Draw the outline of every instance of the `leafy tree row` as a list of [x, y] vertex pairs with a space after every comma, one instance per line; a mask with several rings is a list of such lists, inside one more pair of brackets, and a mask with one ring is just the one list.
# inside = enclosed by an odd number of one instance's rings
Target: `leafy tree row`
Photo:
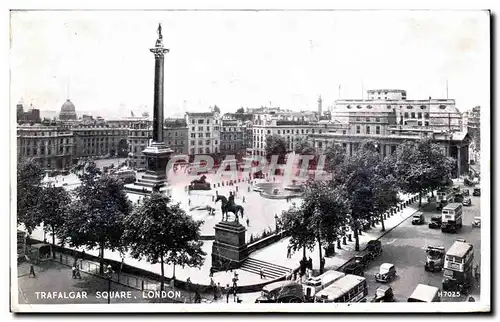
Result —
[[200, 233], [201, 221], [195, 221], [167, 196], [156, 192], [145, 198], [139, 204], [133, 205], [124, 193], [122, 181], [102, 173], [92, 161], [81, 164], [73, 169], [82, 183], [70, 193], [64, 188], [42, 183], [43, 171], [37, 162], [30, 159], [20, 161], [18, 168], [18, 201], [17, 217], [18, 225], [22, 224], [30, 235], [37, 226], [43, 223], [44, 229], [52, 234], [52, 243], [55, 244], [55, 235], [64, 244], [68, 244], [74, 248], [99, 249], [100, 265], [100, 274], [104, 272], [104, 253], [106, 249], [123, 253], [129, 251], [132, 257], [140, 260], [144, 259], [153, 264], [161, 263], [161, 287], [164, 288], [164, 264], [198, 267], [203, 264], [205, 254], [201, 248]]
[[[326, 162], [325, 167], [332, 175], [328, 181], [320, 182], [310, 182], [306, 190], [303, 203], [299, 206], [294, 206], [282, 214], [282, 220], [291, 235], [290, 246], [295, 250], [302, 248], [305, 256], [306, 249], [312, 250], [317, 242], [320, 249], [320, 263], [322, 255], [322, 245], [332, 244], [346, 234], [344, 228], [347, 224], [354, 234], [355, 249], [359, 250], [359, 231], [363, 222], [367, 220], [379, 219], [382, 224], [382, 230], [385, 230], [383, 215], [399, 203], [398, 192], [420, 194], [420, 206], [422, 193], [432, 191], [448, 184], [451, 180], [450, 176], [455, 163], [453, 159], [445, 156], [441, 148], [429, 139], [416, 142], [406, 142], [398, 146], [395, 153], [384, 157], [379, 151], [377, 142], [370, 140], [361, 143], [359, 149], [349, 156], [345, 152], [339, 145], [330, 146], [326, 150]], [[302, 153], [314, 149], [306, 139], [296, 145], [296, 153]]]

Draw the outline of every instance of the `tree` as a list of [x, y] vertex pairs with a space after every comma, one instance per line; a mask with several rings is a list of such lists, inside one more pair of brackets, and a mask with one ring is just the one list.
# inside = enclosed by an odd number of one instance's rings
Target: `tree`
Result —
[[39, 208], [38, 206], [40, 194], [42, 188], [41, 184], [43, 178], [44, 172], [40, 164], [33, 159], [21, 159], [18, 164], [17, 171], [17, 225], [23, 224], [29, 235], [41, 222], [38, 212]]
[[326, 171], [331, 173], [331, 172], [335, 171], [336, 168], [343, 163], [345, 158], [346, 158], [346, 153], [344, 149], [341, 145], [337, 144], [333, 144], [333, 145], [327, 147], [325, 151], [325, 164], [324, 166]]
[[141, 203], [135, 207], [133, 211], [125, 220], [125, 229], [123, 237], [124, 243], [129, 246], [131, 252], [131, 256], [139, 260], [144, 258], [152, 264], [161, 263], [161, 291], [164, 287], [164, 264], [185, 265], [192, 267], [198, 267], [202, 265], [206, 254], [201, 248], [203, 243], [200, 240], [200, 227], [203, 221], [195, 221], [182, 210], [178, 204], [172, 204], [169, 197], [159, 193], [152, 193], [149, 197], [145, 197]]
[[346, 157], [342, 163], [338, 165], [330, 183], [331, 187], [342, 187], [349, 202], [350, 206], [350, 224], [354, 233], [355, 243], [355, 250], [359, 252], [359, 236], [360, 222], [363, 220], [369, 220], [374, 214], [374, 207], [376, 195], [375, 188], [376, 183], [373, 179], [375, 168], [381, 161], [381, 157], [377, 150], [377, 143], [370, 140], [362, 143], [359, 149], [353, 155]]
[[287, 152], [287, 147], [288, 145], [283, 136], [278, 135], [275, 134], [266, 136], [265, 148], [267, 160], [270, 161], [273, 155], [277, 155], [278, 157], [278, 162], [281, 163], [284, 161], [285, 156]]
[[220, 108], [216, 105], [214, 105], [213, 110], [213, 112], [216, 112], [220, 114]]
[[104, 253], [105, 249], [122, 251], [124, 246], [121, 239], [124, 230], [123, 223], [124, 219], [132, 211], [132, 205], [123, 189], [123, 184], [121, 180], [107, 175], [102, 175], [94, 162], [90, 161], [83, 168], [82, 173], [78, 175], [82, 184], [73, 190], [74, 196], [73, 200], [60, 233], [63, 242], [68, 242], [70, 246], [77, 247], [83, 246], [91, 249], [98, 248], [100, 256], [100, 273], [103, 274], [104, 268]]
[[394, 173], [394, 164], [392, 156], [386, 156], [380, 163], [376, 165], [373, 180], [374, 204], [373, 213], [380, 219], [382, 226], [382, 231], [385, 231], [385, 225], [383, 215], [386, 212], [397, 205], [399, 201], [397, 180]]
[[235, 111], [237, 112], [235, 113], [239, 114], [243, 114], [245, 112], [243, 107], [241, 107]]
[[306, 136], [302, 136], [300, 137], [299, 137], [294, 146], [294, 152], [300, 155], [311, 155], [315, 153], [315, 149], [310, 140], [308, 140]]
[[[50, 232], [52, 235], [52, 244], [55, 245], [55, 235], [59, 233], [60, 229], [64, 226], [65, 219], [66, 219], [71, 199], [69, 192], [62, 187], [56, 187], [53, 185], [48, 185], [43, 188], [41, 192], [39, 207], [40, 211], [39, 212], [41, 222], [43, 222], [43, 228], [45, 232]], [[55, 259], [55, 254], [53, 251], [53, 255]]]

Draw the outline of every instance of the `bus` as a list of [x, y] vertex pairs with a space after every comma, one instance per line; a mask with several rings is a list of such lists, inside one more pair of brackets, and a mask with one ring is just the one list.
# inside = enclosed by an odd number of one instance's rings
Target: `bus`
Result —
[[445, 206], [442, 210], [442, 217], [441, 228], [442, 232], [451, 232], [456, 233], [458, 229], [462, 228], [462, 223], [463, 205], [460, 203], [452, 203]]
[[450, 188], [443, 188], [439, 190], [438, 190], [436, 194], [437, 195], [437, 199], [436, 201], [437, 203], [445, 205], [451, 202], [453, 202], [454, 197], [454, 193], [452, 189]]
[[368, 288], [367, 283], [365, 278], [360, 276], [347, 274], [347, 275], [339, 279], [333, 283], [328, 287], [320, 291], [316, 294], [314, 302], [321, 303], [340, 303], [359, 302], [363, 300], [368, 294]]
[[321, 275], [314, 277], [309, 278], [303, 285], [304, 289], [304, 294], [307, 301], [313, 301], [316, 293], [320, 291], [329, 286], [339, 279], [345, 276], [345, 273], [333, 270], [329, 270]]
[[435, 302], [440, 302], [439, 292], [439, 288], [428, 285], [422, 284], [418, 284], [416, 288], [412, 294], [408, 299], [407, 302], [428, 302], [426, 303]]
[[453, 290], [457, 289], [460, 290], [466, 288], [471, 285], [473, 277], [473, 268], [474, 250], [473, 245], [462, 240], [457, 240], [448, 250], [445, 255], [442, 286], [443, 290]]

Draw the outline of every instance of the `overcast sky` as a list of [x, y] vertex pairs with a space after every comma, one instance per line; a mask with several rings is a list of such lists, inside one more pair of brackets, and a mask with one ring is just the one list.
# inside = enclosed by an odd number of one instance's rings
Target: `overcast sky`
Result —
[[455, 98], [458, 109], [465, 110], [475, 105], [489, 106], [489, 17], [485, 11], [333, 11], [297, 12], [187, 11], [23, 11], [11, 15], [11, 108], [20, 100], [43, 110], [58, 110], [69, 94], [78, 111], [92, 111], [105, 117], [126, 116], [146, 105], [151, 111], [153, 102], [154, 57], [148, 50], [155, 45], [157, 24], [162, 22], [164, 43], [170, 50], [165, 59], [165, 116], [181, 115], [186, 111], [204, 111], [216, 103], [223, 112], [231, 112], [242, 106], [252, 108], [270, 104], [294, 110], [316, 109], [318, 96], [323, 96], [323, 106], [331, 105], [338, 97], [341, 83], [341, 98], [361, 98], [362, 89], [381, 88], [407, 89], [409, 99], [446, 98], [446, 79], [450, 98]]

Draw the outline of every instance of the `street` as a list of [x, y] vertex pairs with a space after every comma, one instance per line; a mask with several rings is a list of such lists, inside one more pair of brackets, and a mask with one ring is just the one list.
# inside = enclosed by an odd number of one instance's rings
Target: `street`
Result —
[[[378, 271], [381, 264], [387, 262], [396, 265], [397, 275], [395, 280], [390, 283], [393, 289], [396, 301], [406, 301], [418, 284], [427, 284], [441, 289], [443, 272], [428, 272], [423, 269], [426, 259], [425, 246], [444, 246], [447, 251], [455, 240], [462, 238], [474, 245], [474, 264], [480, 263], [481, 256], [480, 247], [480, 236], [481, 228], [472, 228], [471, 223], [475, 216], [480, 216], [480, 197], [471, 197], [472, 205], [468, 207], [464, 206], [463, 223], [462, 229], [458, 234], [442, 233], [440, 229], [431, 229], [427, 227], [431, 216], [440, 214], [435, 209], [434, 204], [426, 206], [424, 210], [426, 223], [417, 227], [411, 224], [411, 217], [380, 239], [382, 243], [383, 254], [371, 262], [365, 272], [369, 291], [368, 300], [372, 299], [376, 290], [380, 283], [375, 281], [375, 275]], [[479, 299], [479, 290], [475, 285], [471, 292], [477, 302]], [[441, 298], [441, 301], [464, 301], [465, 295], [459, 299], [449, 298]]]

